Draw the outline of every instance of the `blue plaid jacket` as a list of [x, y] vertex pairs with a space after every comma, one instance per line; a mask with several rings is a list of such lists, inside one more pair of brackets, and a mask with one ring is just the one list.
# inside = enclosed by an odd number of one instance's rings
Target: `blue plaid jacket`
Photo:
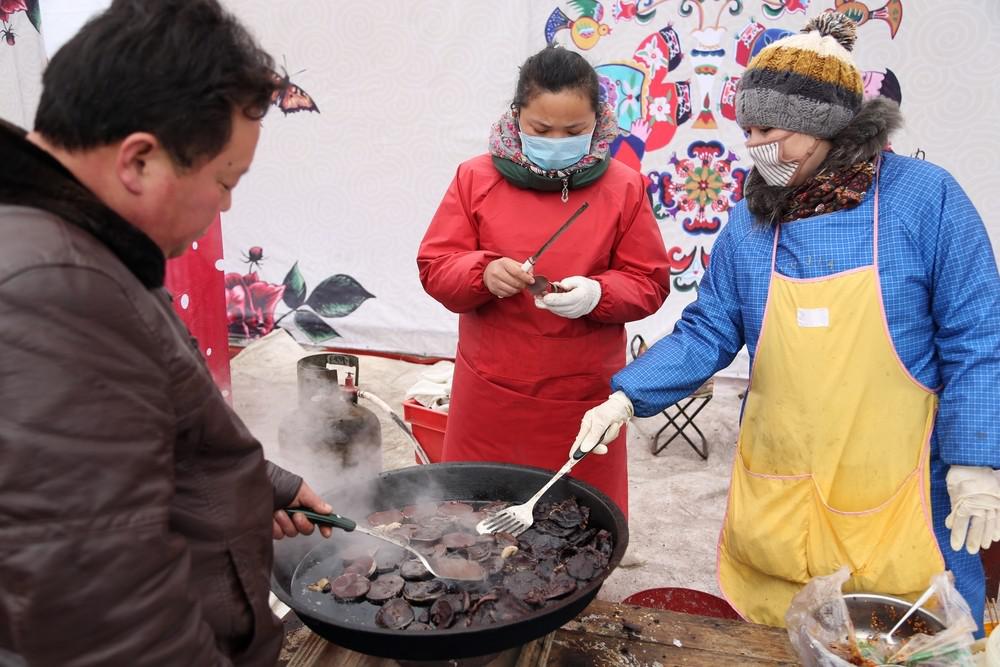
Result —
[[[879, 273], [891, 338], [900, 357], [913, 376], [927, 386], [939, 388], [940, 407], [931, 443], [932, 505], [936, 536], [958, 587], [969, 602], [977, 621], [982, 618], [984, 594], [983, 572], [978, 556], [952, 551], [944, 521], [951, 508], [944, 477], [949, 464], [1000, 468], [1000, 278], [986, 230], [978, 213], [958, 183], [943, 169], [922, 161], [885, 152], [880, 170]], [[690, 394], [708, 378], [729, 365], [745, 344], [753, 361], [759, 339], [769, 284], [774, 229], [757, 225], [742, 201], [716, 240], [708, 271], [700, 286], [698, 299], [687, 307], [671, 333], [613, 377], [612, 388], [628, 394], [638, 416], [650, 416]], [[857, 208], [809, 218], [782, 227], [775, 266], [782, 275], [802, 279], [821, 277], [873, 263], [873, 186]]]

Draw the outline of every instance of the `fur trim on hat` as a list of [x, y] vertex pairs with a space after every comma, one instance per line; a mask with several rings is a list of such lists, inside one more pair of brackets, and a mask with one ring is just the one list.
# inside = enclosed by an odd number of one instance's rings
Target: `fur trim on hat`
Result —
[[[878, 97], [865, 102], [859, 112], [849, 124], [830, 140], [832, 144], [831, 150], [817, 171], [824, 170], [835, 171], [878, 156], [888, 143], [890, 135], [903, 125], [903, 118], [898, 106], [895, 102], [883, 97]], [[744, 185], [744, 195], [748, 209], [755, 217], [759, 223], [768, 226], [775, 224], [781, 220], [787, 210], [795, 187], [769, 186], [755, 167], [750, 172]]]

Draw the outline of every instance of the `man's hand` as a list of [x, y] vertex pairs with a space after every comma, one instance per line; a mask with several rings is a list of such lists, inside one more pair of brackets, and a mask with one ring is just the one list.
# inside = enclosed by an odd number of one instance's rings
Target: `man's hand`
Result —
[[1000, 540], [1000, 479], [992, 468], [962, 466], [952, 465], [946, 476], [946, 481], [952, 509], [945, 522], [947, 527], [951, 530], [951, 548], [958, 552], [964, 545], [969, 554], [975, 554], [981, 549], [987, 549], [992, 542]]
[[576, 319], [584, 316], [592, 312], [599, 302], [602, 294], [601, 285], [598, 281], [581, 276], [572, 276], [557, 282], [562, 291], [549, 293], [540, 298], [535, 297], [535, 305], [540, 308], [546, 309], [557, 315], [570, 319]]
[[609, 396], [607, 401], [589, 410], [582, 419], [579, 433], [570, 449], [570, 457], [574, 454], [578, 448], [585, 452], [591, 451], [596, 454], [602, 455], [607, 453], [606, 443], [610, 442], [618, 436], [622, 424], [632, 417], [634, 413], [632, 403], [625, 393], [620, 390]]
[[515, 295], [534, 282], [533, 276], [528, 272], [522, 269], [522, 264], [510, 258], [505, 257], [491, 261], [484, 270], [484, 282], [488, 290], [497, 297], [503, 298]]
[[[286, 536], [293, 537], [299, 534], [311, 535], [316, 526], [304, 516], [297, 513], [291, 517], [282, 509], [274, 512], [272, 529], [273, 539], [278, 540]], [[299, 507], [312, 510], [318, 513], [327, 514], [332, 513], [333, 508], [315, 493], [307, 483], [303, 481], [289, 508]], [[332, 528], [328, 526], [320, 526], [320, 531], [323, 536], [329, 538], [332, 533]]]

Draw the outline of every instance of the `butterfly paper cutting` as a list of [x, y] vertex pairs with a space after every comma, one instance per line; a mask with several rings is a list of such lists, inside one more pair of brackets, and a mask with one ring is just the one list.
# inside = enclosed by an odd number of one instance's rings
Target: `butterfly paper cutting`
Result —
[[318, 107], [310, 95], [290, 81], [290, 77], [283, 67], [284, 75], [280, 75], [272, 70], [272, 78], [276, 86], [271, 98], [271, 103], [278, 107], [285, 115], [302, 111], [311, 111], [319, 113]]

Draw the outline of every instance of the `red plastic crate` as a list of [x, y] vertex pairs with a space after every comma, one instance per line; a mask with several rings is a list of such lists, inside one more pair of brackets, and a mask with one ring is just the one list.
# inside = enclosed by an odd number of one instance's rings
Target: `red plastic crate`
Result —
[[[411, 398], [403, 402], [403, 417], [410, 425], [413, 434], [427, 455], [431, 463], [441, 462], [445, 432], [448, 418], [447, 413], [427, 408]], [[415, 456], [417, 463], [421, 461]]]

